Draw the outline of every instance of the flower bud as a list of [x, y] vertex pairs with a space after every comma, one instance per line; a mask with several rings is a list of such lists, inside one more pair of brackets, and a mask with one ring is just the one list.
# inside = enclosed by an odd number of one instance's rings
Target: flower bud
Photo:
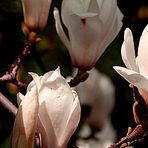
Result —
[[46, 25], [48, 17], [50, 7], [51, 3], [52, 0], [22, 0], [22, 4], [24, 16], [24, 21], [28, 28], [31, 29], [36, 29], [43, 30]]
[[72, 90], [66, 81], [61, 75], [59, 69], [55, 69], [57, 70], [49, 72], [42, 76], [38, 76], [38, 75], [34, 73], [30, 73], [33, 78], [33, 80], [28, 86], [26, 95], [24, 97], [20, 92], [18, 95], [18, 102], [20, 103], [17, 115], [15, 121], [12, 136], [12, 148], [19, 148], [24, 146], [24, 148], [34, 148], [34, 142], [35, 134], [40, 135], [42, 148], [66, 148], [67, 143], [77, 127], [80, 119], [80, 104], [76, 92]]

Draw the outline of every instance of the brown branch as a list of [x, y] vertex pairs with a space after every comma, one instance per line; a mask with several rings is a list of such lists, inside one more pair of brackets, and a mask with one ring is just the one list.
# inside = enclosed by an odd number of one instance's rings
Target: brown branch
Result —
[[78, 71], [76, 75], [69, 83], [70, 87], [74, 87], [78, 85], [79, 83], [83, 82], [87, 79], [89, 75], [86, 71], [79, 69], [78, 70]]
[[12, 83], [21, 88], [26, 88], [27, 86], [27, 84], [22, 82], [18, 80], [17, 79], [17, 74], [22, 63], [23, 58], [27, 56], [30, 52], [31, 48], [36, 44], [39, 43], [40, 40], [34, 32], [31, 32], [27, 37], [27, 42], [26, 40], [22, 55], [20, 57], [20, 55], [18, 56], [16, 64], [13, 64], [12, 66], [12, 70], [9, 72], [8, 72], [1, 77], [0, 78], [0, 82], [7, 82]]
[[17, 112], [17, 107], [12, 104], [0, 91], [0, 103], [11, 113], [15, 116]]
[[25, 88], [27, 85], [27, 84], [22, 82], [18, 80], [17, 79], [16, 77], [19, 69], [21, 65], [22, 59], [19, 57], [18, 56], [17, 62], [15, 66], [13, 64], [11, 72], [9, 74], [8, 72], [4, 75], [1, 77], [0, 78], [0, 82], [7, 82], [12, 83], [21, 88]]
[[[130, 146], [137, 142], [143, 142], [145, 137], [148, 136], [147, 134], [146, 136], [147, 132], [147, 128], [145, 131], [144, 127], [143, 129], [144, 125], [139, 125], [141, 124], [137, 125], [135, 129], [130, 133], [124, 137], [116, 143], [110, 146], [109, 148], [127, 148], [125, 147]], [[146, 122], [148, 122], [147, 120]]]

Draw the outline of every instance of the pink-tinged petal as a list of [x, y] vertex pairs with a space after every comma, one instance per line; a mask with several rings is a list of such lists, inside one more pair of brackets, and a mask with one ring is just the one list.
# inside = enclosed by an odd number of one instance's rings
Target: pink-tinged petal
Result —
[[98, 45], [101, 44], [102, 40], [103, 39], [98, 37], [102, 35], [102, 28], [97, 26], [102, 26], [101, 22], [99, 22], [98, 16], [90, 17], [86, 18], [82, 18], [77, 15], [74, 15], [74, 14], [69, 18], [69, 22], [70, 23], [66, 24], [69, 32], [69, 34], [71, 45], [71, 50], [69, 50], [73, 64], [78, 67], [82, 67], [85, 69], [89, 69], [93, 67], [96, 62], [98, 58], [96, 54], [99, 49], [98, 50]]
[[138, 116], [136, 106], [137, 108], [138, 102], [136, 100], [133, 105], [133, 113], [135, 121], [137, 124], [140, 124], [140, 120]]
[[70, 43], [63, 29], [60, 19], [59, 15], [59, 11], [56, 7], [54, 10], [54, 17], [56, 22], [55, 23], [57, 24], [55, 24], [57, 32], [62, 41], [68, 50], [69, 49], [71, 48], [71, 47]]
[[39, 100], [40, 104], [45, 103], [46, 108], [52, 124], [54, 129], [55, 134], [58, 140], [60, 136], [61, 137], [63, 130], [64, 126], [65, 127], [69, 114], [70, 111], [73, 103], [73, 95], [71, 91], [71, 89], [65, 80], [66, 79], [61, 78], [57, 78], [55, 81], [51, 82], [44, 83], [40, 89], [39, 92]]
[[80, 120], [80, 111], [81, 113], [80, 103], [78, 97], [78, 96], [75, 91], [73, 91], [74, 95], [73, 105], [72, 106], [70, 111], [69, 116], [65, 125], [65, 129], [64, 127], [63, 132], [60, 138], [58, 145], [60, 147], [64, 147], [62, 148], [66, 147], [68, 142], [76, 129]]
[[43, 1], [39, 0], [22, 0], [22, 3], [24, 15], [24, 20], [26, 25], [31, 29], [43, 29], [45, 26], [47, 22], [48, 16], [49, 11], [51, 3], [51, 0], [41, 0]]
[[142, 35], [140, 39], [138, 50], [138, 54], [137, 61], [139, 68], [141, 74], [148, 78], [148, 24], [143, 31]]
[[132, 70], [122, 67], [118, 66], [114, 66], [113, 68], [115, 69], [117, 73], [118, 73], [125, 79], [130, 83], [137, 87], [138, 89], [142, 89], [148, 92], [148, 79], [147, 79], [142, 75]]
[[54, 129], [50, 118], [48, 114], [48, 108], [46, 108], [46, 106], [44, 102], [40, 105], [39, 112], [38, 125], [38, 129], [39, 133], [41, 133], [42, 148], [50, 148], [54, 147], [56, 148], [57, 146], [57, 137], [56, 137]]
[[121, 54], [123, 61], [126, 66], [126, 67], [130, 69], [138, 72], [138, 68], [136, 64], [135, 47], [134, 49], [133, 36], [131, 30], [128, 28], [127, 27], [124, 33], [124, 41], [121, 48]]
[[44, 27], [45, 27], [47, 23], [48, 17], [49, 12], [51, 3], [52, 0], [40, 0], [40, 3], [38, 11], [39, 9], [41, 10], [39, 11], [38, 12], [39, 18], [40, 16], [38, 23], [38, 25], [40, 29], [44, 29]]
[[19, 147], [26, 148], [33, 148], [34, 146], [34, 139], [37, 123], [37, 118], [39, 106], [37, 96], [37, 92], [35, 87], [33, 88], [32, 88], [31, 92], [28, 92], [25, 96], [25, 97], [21, 103], [19, 107], [18, 112], [15, 119], [12, 135], [12, 142], [11, 144], [12, 148], [21, 148]]
[[22, 4], [24, 15], [24, 20], [26, 25], [30, 27], [28, 28], [37, 28], [37, 26], [38, 14], [37, 9], [33, 9], [33, 7], [36, 8], [38, 8], [38, 2], [33, 0], [22, 0]]

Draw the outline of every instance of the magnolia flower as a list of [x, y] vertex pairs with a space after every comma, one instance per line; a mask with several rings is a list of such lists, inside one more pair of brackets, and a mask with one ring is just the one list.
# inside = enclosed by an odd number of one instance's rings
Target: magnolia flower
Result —
[[114, 86], [109, 78], [105, 75], [99, 72], [97, 69], [93, 68], [89, 73], [89, 76], [87, 80], [77, 86], [76, 86], [75, 90], [76, 90], [79, 96], [80, 102], [82, 106], [82, 112], [84, 106], [84, 111], [86, 111], [85, 108], [90, 109], [90, 114], [87, 115], [85, 119], [86, 123], [94, 130], [96, 131], [101, 130], [103, 129], [106, 121], [109, 117], [114, 105], [115, 95], [115, 91]]
[[44, 28], [46, 25], [48, 17], [50, 7], [51, 3], [52, 0], [22, 0], [22, 4], [24, 15], [24, 21], [28, 28], [33, 29], [40, 29], [40, 30]]
[[28, 86], [26, 95], [24, 97], [20, 92], [18, 95], [18, 102], [21, 102], [18, 111], [14, 124], [12, 136], [12, 148], [34, 148], [34, 140], [35, 134], [39, 134], [41, 138], [41, 148], [65, 148], [70, 138], [74, 132], [77, 127], [80, 117], [80, 104], [76, 92], [71, 90], [65, 79], [61, 75], [59, 69], [55, 69], [57, 70], [49, 72], [42, 76], [38, 76], [38, 75], [34, 73], [30, 73], [33, 78], [33, 80]]
[[72, 61], [73, 65], [79, 68], [87, 70], [91, 69], [96, 63], [99, 58], [105, 50], [110, 43], [111, 43], [118, 33], [122, 25], [121, 21], [123, 16], [122, 15], [117, 6], [117, 4], [116, 0], [63, 0], [62, 2], [62, 6], [61, 10], [63, 23], [67, 27], [68, 31], [68, 38], [66, 35], [62, 27], [59, 15], [59, 12], [56, 8], [54, 11], [54, 15], [56, 22], [56, 29], [58, 34], [65, 45], [69, 51]]
[[127, 28], [125, 31], [124, 36], [124, 41], [122, 45], [121, 52], [122, 57], [123, 61], [127, 68], [116, 66], [112, 67], [123, 77], [130, 83], [138, 88], [139, 92], [143, 98], [148, 108], [148, 25], [147, 25], [144, 30], [141, 36], [138, 49], [138, 55], [136, 58], [134, 49], [133, 36], [131, 30]]

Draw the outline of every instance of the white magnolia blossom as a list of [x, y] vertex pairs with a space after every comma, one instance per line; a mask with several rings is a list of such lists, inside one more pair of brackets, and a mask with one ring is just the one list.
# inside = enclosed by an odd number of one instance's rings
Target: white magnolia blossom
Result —
[[34, 80], [28, 85], [27, 92], [25, 96], [20, 93], [18, 95], [18, 100], [20, 104], [13, 128], [12, 139], [12, 148], [34, 148], [34, 141], [35, 133], [40, 133], [41, 139], [41, 148], [66, 148], [67, 143], [77, 127], [80, 119], [80, 104], [76, 92], [71, 89], [65, 79], [62, 77], [58, 68], [54, 71], [49, 72], [43, 75], [44, 76], [39, 76], [34, 73], [30, 73]]
[[24, 15], [24, 21], [28, 28], [29, 27], [31, 29], [40, 29], [40, 30], [44, 28], [46, 25], [48, 18], [49, 11], [51, 3], [52, 0], [21, 0], [22, 2], [23, 11]]
[[148, 24], [143, 31], [143, 32], [140, 38], [137, 57], [135, 56], [135, 52], [133, 40], [133, 36], [131, 30], [127, 28], [125, 31], [124, 36], [124, 41], [122, 45], [121, 52], [122, 57], [123, 61], [127, 68], [116, 66], [113, 67], [121, 76], [125, 78], [128, 82], [137, 87], [141, 95], [145, 101], [145, 102], [148, 107]]
[[86, 117], [86, 121], [89, 126], [94, 130], [102, 130], [104, 127], [106, 120], [108, 120], [109, 117], [114, 105], [115, 97], [115, 90], [114, 86], [109, 78], [105, 75], [99, 72], [97, 69], [93, 68], [89, 73], [89, 76], [87, 80], [77, 86], [76, 86], [75, 90], [77, 91], [80, 101], [81, 105], [84, 105], [90, 107], [90, 114]]
[[88, 70], [92, 68], [96, 63], [99, 58], [105, 50], [109, 44], [113, 41], [116, 36], [121, 28], [122, 24], [121, 20], [123, 16], [119, 9], [118, 9], [116, 0], [63, 0], [62, 2], [62, 6], [61, 10], [62, 20], [68, 31], [68, 38], [66, 35], [62, 27], [62, 26], [59, 15], [59, 11], [55, 8], [54, 12], [54, 16], [56, 21], [56, 29], [58, 34], [65, 45], [69, 51], [72, 61], [73, 65], [80, 68]]

